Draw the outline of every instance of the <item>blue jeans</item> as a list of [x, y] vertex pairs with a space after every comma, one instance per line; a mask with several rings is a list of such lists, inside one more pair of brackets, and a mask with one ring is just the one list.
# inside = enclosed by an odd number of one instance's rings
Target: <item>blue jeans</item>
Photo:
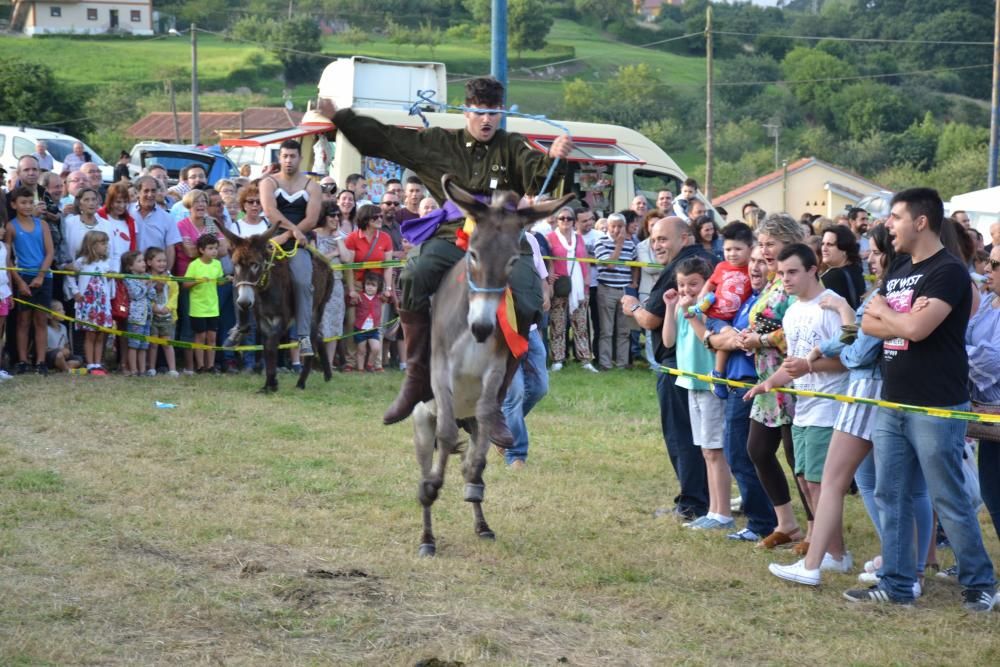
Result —
[[533, 330], [528, 335], [529, 347], [508, 388], [502, 408], [505, 420], [513, 436], [513, 446], [505, 451], [505, 460], [508, 465], [517, 460], [526, 461], [528, 451], [529, 441], [525, 418], [533, 408], [548, 393], [548, 371], [546, 365], [546, 354], [542, 336], [538, 330]]
[[742, 496], [743, 510], [747, 518], [747, 528], [762, 536], [769, 535], [777, 527], [777, 520], [772, 504], [759, 480], [754, 466], [747, 451], [747, 445], [750, 423], [751, 401], [744, 401], [743, 397], [747, 390], [742, 388], [731, 388], [725, 405], [724, 448], [725, 456]]
[[980, 478], [980, 490], [983, 501], [991, 517], [998, 538], [1000, 538], [1000, 442], [981, 440], [979, 444], [978, 467]]
[[[660, 409], [661, 427], [668, 455], [680, 485], [680, 493], [673, 499], [678, 510], [701, 517], [708, 512], [708, 492], [706, 467], [701, 449], [694, 444], [691, 429], [687, 396], [687, 390], [675, 386], [676, 377], [666, 373], [660, 373], [657, 379], [657, 393]], [[673, 368], [677, 367], [676, 357], [663, 360], [662, 365]]]
[[[896, 601], [909, 602], [913, 599], [912, 587], [916, 577], [916, 557], [913, 538], [914, 518], [912, 497], [919, 471], [923, 473], [933, 505], [950, 540], [959, 570], [958, 579], [963, 588], [993, 593], [995, 589], [993, 566], [984, 547], [975, 509], [964, 487], [962, 464], [965, 429], [965, 422], [893, 410], [881, 410], [877, 418], [873, 439], [876, 465], [876, 499], [882, 511], [882, 546], [883, 566], [880, 587]], [[952, 409], [968, 410], [967, 402]]]
[[[916, 569], [918, 577], [924, 573], [929, 547], [934, 535], [933, 511], [922, 471], [920, 471], [913, 484], [912, 503], [916, 529], [916, 542], [917, 554]], [[866, 510], [881, 541], [882, 537], [882, 519], [883, 513], [875, 497], [876, 478], [874, 450], [863, 460], [855, 474], [855, 479]]]
[[[233, 285], [230, 283], [225, 283], [217, 286], [219, 313], [219, 325], [217, 333], [217, 340], [220, 344], [227, 337], [229, 330], [236, 324], [235, 309], [235, 305], [233, 297]], [[221, 353], [221, 359], [227, 362], [236, 359], [236, 353], [228, 350]]]

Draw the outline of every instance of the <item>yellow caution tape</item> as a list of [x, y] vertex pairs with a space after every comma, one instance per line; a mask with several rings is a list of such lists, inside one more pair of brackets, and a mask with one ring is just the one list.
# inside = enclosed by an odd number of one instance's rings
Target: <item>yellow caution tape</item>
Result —
[[[806, 397], [827, 399], [845, 403], [863, 404], [942, 418], [948, 418], [993, 424], [1000, 423], [1000, 415], [952, 410], [941, 408], [911, 405], [875, 399], [797, 389], [785, 387], [775, 387], [772, 391]], [[719, 378], [710, 375], [702, 374], [661, 366], [661, 372], [680, 377], [688, 377], [712, 384], [722, 384], [736, 388], [753, 388], [754, 384]]]
[[[31, 303], [15, 297], [14, 302], [46, 313], [63, 321], [81, 325], [89, 329], [111, 335], [149, 342], [153, 344], [184, 349], [245, 352], [254, 351], [261, 351], [265, 348], [261, 345], [244, 345], [232, 347], [212, 346], [204, 344], [170, 339], [129, 332], [85, 322], [65, 314], [56, 312], [48, 308]], [[379, 327], [338, 336], [323, 338], [322, 342], [331, 342], [349, 338], [357, 334], [362, 334], [389, 328], [399, 319], [395, 318]], [[293, 349], [299, 346], [298, 341], [278, 345], [278, 349]]]

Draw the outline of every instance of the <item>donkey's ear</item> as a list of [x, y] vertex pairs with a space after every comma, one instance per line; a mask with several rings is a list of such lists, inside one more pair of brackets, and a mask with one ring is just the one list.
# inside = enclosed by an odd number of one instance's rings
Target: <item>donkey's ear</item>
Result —
[[277, 235], [281, 231], [280, 226], [276, 223], [270, 225], [264, 233], [260, 235], [264, 241], [268, 241]]
[[232, 232], [223, 224], [216, 227], [224, 236], [231, 246], [235, 247], [239, 245], [243, 242], [243, 239]]
[[577, 196], [573, 192], [555, 200], [549, 200], [526, 208], [518, 209], [517, 214], [520, 219], [520, 223], [523, 228], [537, 221], [550, 216], [560, 209]]
[[441, 180], [444, 191], [449, 200], [453, 202], [462, 212], [478, 221], [485, 218], [488, 211], [489, 207], [475, 198], [475, 196], [458, 186], [453, 175], [445, 174]]

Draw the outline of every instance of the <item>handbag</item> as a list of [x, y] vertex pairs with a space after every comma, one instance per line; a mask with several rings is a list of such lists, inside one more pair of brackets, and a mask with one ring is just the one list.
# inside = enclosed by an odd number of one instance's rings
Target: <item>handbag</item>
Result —
[[115, 294], [111, 302], [111, 312], [113, 320], [120, 321], [128, 319], [130, 304], [128, 290], [122, 279], [115, 279]]
[[[967, 435], [968, 437], [997, 442], [1000, 442], [1000, 423], [992, 423], [971, 421], [967, 423]], [[976, 413], [990, 415], [1000, 416], [1000, 405], [993, 405], [972, 401], [971, 411]]]
[[572, 283], [570, 277], [566, 275], [557, 277], [553, 284], [553, 294], [555, 297], [564, 298], [569, 296], [572, 290]]

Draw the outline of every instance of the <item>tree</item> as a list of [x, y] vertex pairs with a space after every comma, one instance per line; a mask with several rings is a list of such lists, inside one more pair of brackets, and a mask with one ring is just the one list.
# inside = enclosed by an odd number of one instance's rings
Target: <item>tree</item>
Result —
[[750, 85], [756, 82], [777, 81], [780, 77], [780, 69], [778, 63], [771, 57], [767, 55], [739, 55], [731, 59], [719, 61], [718, 83], [736, 85], [719, 85], [715, 88], [720, 98], [733, 105], [744, 105], [752, 98], [762, 93], [765, 88], [764, 84]]
[[308, 80], [314, 77], [319, 65], [324, 62], [320, 56], [321, 46], [321, 34], [318, 24], [310, 16], [300, 16], [276, 21], [272, 19], [263, 19], [258, 16], [248, 16], [235, 23], [232, 28], [232, 32], [237, 38], [257, 43], [271, 51], [282, 64], [284, 71], [284, 77], [287, 82]]
[[782, 70], [786, 81], [800, 103], [804, 105], [808, 112], [821, 121], [829, 121], [831, 116], [829, 106], [832, 96], [846, 85], [842, 78], [856, 75], [854, 68], [832, 55], [813, 49], [802, 47], [797, 47], [787, 54], [782, 64]]
[[565, 83], [563, 87], [563, 108], [565, 116], [571, 119], [580, 121], [596, 119], [594, 112], [595, 93], [593, 86], [581, 79], [577, 78]]
[[370, 41], [370, 35], [364, 30], [355, 26], [351, 26], [339, 35], [340, 39], [355, 48], [361, 44]]
[[896, 89], [886, 85], [869, 81], [851, 84], [827, 101], [836, 124], [842, 132], [855, 139], [860, 139], [872, 132], [884, 131], [894, 133], [902, 131], [914, 120], [915, 110], [911, 103]]
[[944, 125], [939, 136], [935, 157], [935, 162], [939, 164], [967, 152], [983, 151], [988, 145], [989, 141], [989, 128], [979, 128], [960, 123], [951, 122]]
[[624, 21], [632, 16], [634, 11], [632, 0], [574, 0], [574, 9], [583, 22], [593, 22], [601, 27], [605, 27], [613, 22]]
[[508, 0], [508, 45], [515, 50], [519, 59], [524, 50], [540, 50], [546, 46], [546, 38], [553, 24], [553, 18], [546, 13], [544, 3], [540, 0]]
[[84, 115], [74, 101], [79, 98], [56, 80], [51, 69], [42, 64], [4, 57], [0, 62], [0, 118], [11, 124], [43, 125], [55, 124], [68, 133], [82, 135], [91, 125], [88, 121], [78, 119]]

